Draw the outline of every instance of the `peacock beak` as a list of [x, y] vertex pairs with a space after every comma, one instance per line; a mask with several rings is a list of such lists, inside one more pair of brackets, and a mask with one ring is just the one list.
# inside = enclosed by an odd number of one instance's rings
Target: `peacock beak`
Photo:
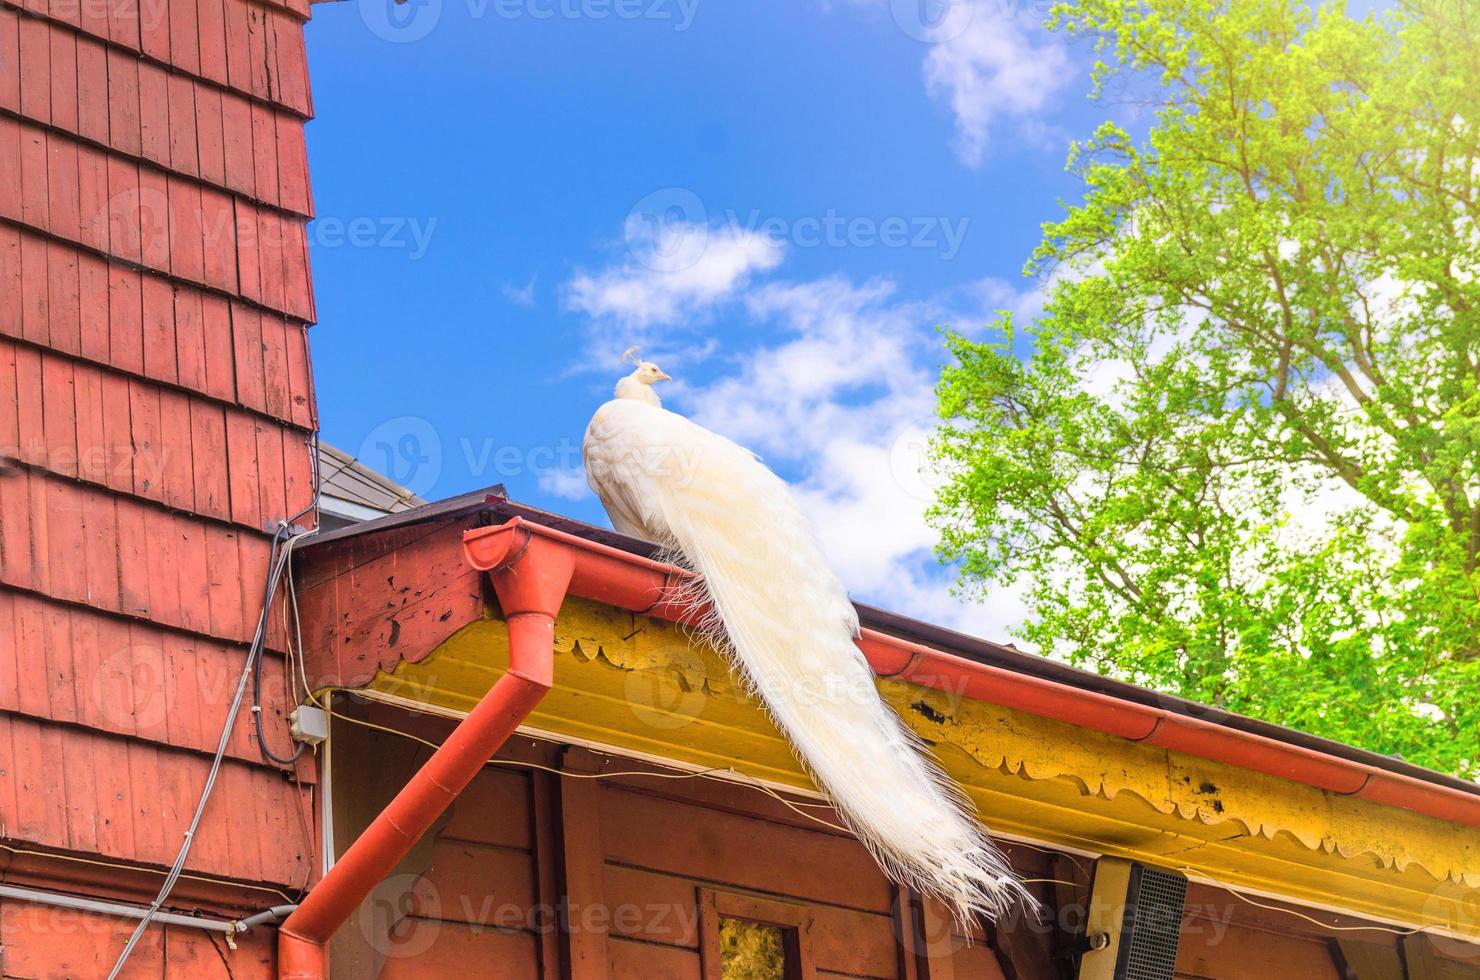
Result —
[[660, 371], [656, 379], [658, 381], [668, 381], [672, 380], [671, 376], [670, 376]]

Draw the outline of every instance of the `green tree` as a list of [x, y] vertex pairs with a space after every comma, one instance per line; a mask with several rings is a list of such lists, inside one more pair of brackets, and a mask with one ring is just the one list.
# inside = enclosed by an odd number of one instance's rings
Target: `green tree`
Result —
[[942, 372], [935, 456], [946, 479], [932, 512], [946, 560], [958, 561], [967, 593], [1018, 582], [1031, 610], [1021, 635], [1042, 652], [1211, 704], [1469, 776], [1480, 774], [1480, 458], [1480, 186], [1480, 4], [1470, 0], [1412, 0], [1362, 19], [1297, 0], [1071, 0], [1056, 7], [1050, 25], [1096, 42], [1095, 97], [1153, 105], [1154, 121], [1140, 140], [1111, 122], [1071, 149], [1070, 166], [1084, 181], [1085, 198], [1045, 230], [1027, 270], [1045, 280], [1046, 311], [1029, 326], [1001, 313], [989, 342], [951, 333], [952, 363]]

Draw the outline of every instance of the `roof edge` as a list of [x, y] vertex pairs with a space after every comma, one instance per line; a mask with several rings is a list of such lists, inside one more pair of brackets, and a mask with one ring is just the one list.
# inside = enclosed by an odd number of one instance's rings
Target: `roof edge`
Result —
[[[1306, 752], [1412, 779], [1470, 795], [1480, 804], [1480, 785], [1382, 754], [1124, 682], [1000, 644], [855, 601], [863, 627], [981, 665], [1060, 684], [1139, 706], [1155, 709], [1251, 737], [1281, 743]], [[309, 538], [296, 550], [301, 553], [342, 539], [380, 533], [405, 526], [443, 520], [471, 519], [471, 526], [518, 518], [612, 549], [651, 560], [659, 549], [650, 542], [509, 500], [502, 484]]]

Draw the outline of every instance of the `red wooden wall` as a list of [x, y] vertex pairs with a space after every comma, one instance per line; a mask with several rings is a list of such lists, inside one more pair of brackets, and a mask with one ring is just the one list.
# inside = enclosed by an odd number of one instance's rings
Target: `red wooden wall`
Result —
[[[954, 978], [1057, 980], [1044, 956], [1014, 974], [999, 968], [1001, 936], [977, 934], [970, 946], [943, 922], [920, 925], [921, 909], [885, 878], [864, 848], [848, 835], [820, 826], [751, 787], [676, 775], [635, 761], [521, 737], [499, 752], [510, 765], [485, 768], [453, 806], [428, 847], [396, 871], [374, 914], [346, 927], [332, 963], [352, 961], [367, 980], [428, 980], [462, 975], [474, 963], [479, 977], [536, 980], [703, 980], [717, 977], [717, 956], [704, 948], [706, 924], [718, 925], [707, 898], [756, 903], [807, 917], [802, 929], [812, 977], [848, 977], [869, 980], [950, 980]], [[356, 746], [349, 757], [336, 753], [333, 765], [336, 809], [392, 766], [393, 737], [346, 730], [348, 722], [336, 720], [336, 744]], [[398, 712], [370, 709], [376, 723], [438, 739], [444, 725]], [[836, 820], [831, 810], [819, 808], [820, 819]]]
[[[543, 928], [554, 928], [554, 917], [538, 912], [541, 895], [533, 796], [537, 791], [529, 772], [486, 770], [464, 792], [430, 848], [429, 865], [415, 882], [405, 904], [406, 918], [387, 934], [379, 980], [457, 976], [467, 962], [487, 964], [486, 971], [512, 977], [541, 977], [541, 949]], [[558, 970], [557, 958], [550, 956], [551, 973]]]
[[[259, 608], [272, 525], [311, 502], [311, 433], [316, 424], [306, 333], [313, 316], [305, 225], [311, 213], [303, 128], [311, 112], [303, 37], [308, 0], [0, 0], [0, 601], [0, 857], [7, 881], [136, 899], [152, 895], [193, 811]], [[298, 893], [312, 873], [311, 759], [291, 774], [262, 761], [244, 711], [175, 904], [216, 913], [275, 905]], [[102, 976], [121, 948], [127, 925], [9, 901], [0, 904], [0, 971], [7, 977]], [[261, 936], [234, 952], [192, 930], [154, 930], [135, 958], [131, 976], [267, 976], [272, 946]], [[268, 655], [268, 730], [284, 753], [282, 655]]]
[[[876, 980], [1063, 980], [1075, 971], [1054, 953], [1072, 944], [1086, 914], [1092, 860], [1008, 843], [1009, 858], [1047, 909], [1040, 920], [1016, 915], [962, 937], [937, 910], [903, 898], [852, 837], [819, 826], [750, 786], [688, 777], [641, 762], [532, 738], [515, 737], [454, 804], [429, 844], [402, 864], [378, 898], [377, 914], [348, 925], [336, 942], [341, 967], [352, 944], [375, 954], [353, 959], [356, 977], [415, 980], [473, 975], [504, 980], [716, 980], [705, 927], [723, 913], [743, 918], [800, 918], [811, 976]], [[1341, 933], [1263, 902], [1256, 906], [1214, 886], [1194, 883], [1189, 890], [1176, 971], [1179, 980], [1340, 980], [1348, 975], [1466, 979], [1480, 976], [1473, 959], [1447, 959], [1422, 936], [1396, 937], [1388, 930], [1351, 930], [1357, 921], [1337, 918]], [[427, 755], [406, 756], [406, 742], [342, 719], [356, 717], [437, 742], [450, 730], [441, 720], [341, 699], [334, 738], [349, 754], [334, 757], [335, 804], [354, 807], [362, 788], [380, 780], [388, 793]], [[814, 816], [836, 819], [823, 807]]]

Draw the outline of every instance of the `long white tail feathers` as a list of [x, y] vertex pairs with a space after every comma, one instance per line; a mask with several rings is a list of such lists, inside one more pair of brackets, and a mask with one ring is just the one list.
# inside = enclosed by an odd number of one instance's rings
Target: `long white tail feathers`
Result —
[[[714, 613], [707, 637], [733, 656], [757, 696], [848, 825], [893, 879], [943, 901], [962, 924], [979, 914], [994, 919], [1020, 901], [1032, 909], [1037, 905], [985, 832], [969, 801], [876, 691], [873, 672], [854, 640], [858, 632], [857, 615], [785, 485], [753, 458], [745, 458], [724, 479], [729, 491], [720, 498], [695, 485], [657, 489], [656, 510], [645, 523], [664, 525], [663, 544], [674, 558], [698, 574], [696, 601], [708, 601]], [[707, 450], [704, 463], [714, 465], [717, 454]]]
[[857, 644], [858, 618], [786, 484], [742, 447], [661, 407], [646, 387], [602, 405], [587, 430], [584, 451], [588, 480], [619, 530], [649, 538], [698, 575], [694, 599], [712, 608], [709, 637], [727, 650], [794, 749], [850, 827], [893, 878], [945, 902], [963, 923], [978, 915], [996, 917], [1019, 902], [1037, 907], [960, 792], [876, 691], [872, 671]]
[[994, 919], [1020, 900], [1036, 904], [983, 829], [969, 800], [928, 754], [922, 742], [878, 696], [870, 667], [854, 642], [856, 623], [825, 604], [806, 601], [819, 579], [834, 579], [809, 539], [791, 541], [790, 561], [768, 562], [765, 568], [747, 568], [759, 555], [729, 554], [725, 535], [705, 537], [691, 531], [672, 543], [672, 556], [698, 573], [699, 601], [708, 601], [715, 617], [704, 633], [738, 662], [749, 685], [847, 824], [894, 880], [943, 901], [963, 925], [979, 914]]

